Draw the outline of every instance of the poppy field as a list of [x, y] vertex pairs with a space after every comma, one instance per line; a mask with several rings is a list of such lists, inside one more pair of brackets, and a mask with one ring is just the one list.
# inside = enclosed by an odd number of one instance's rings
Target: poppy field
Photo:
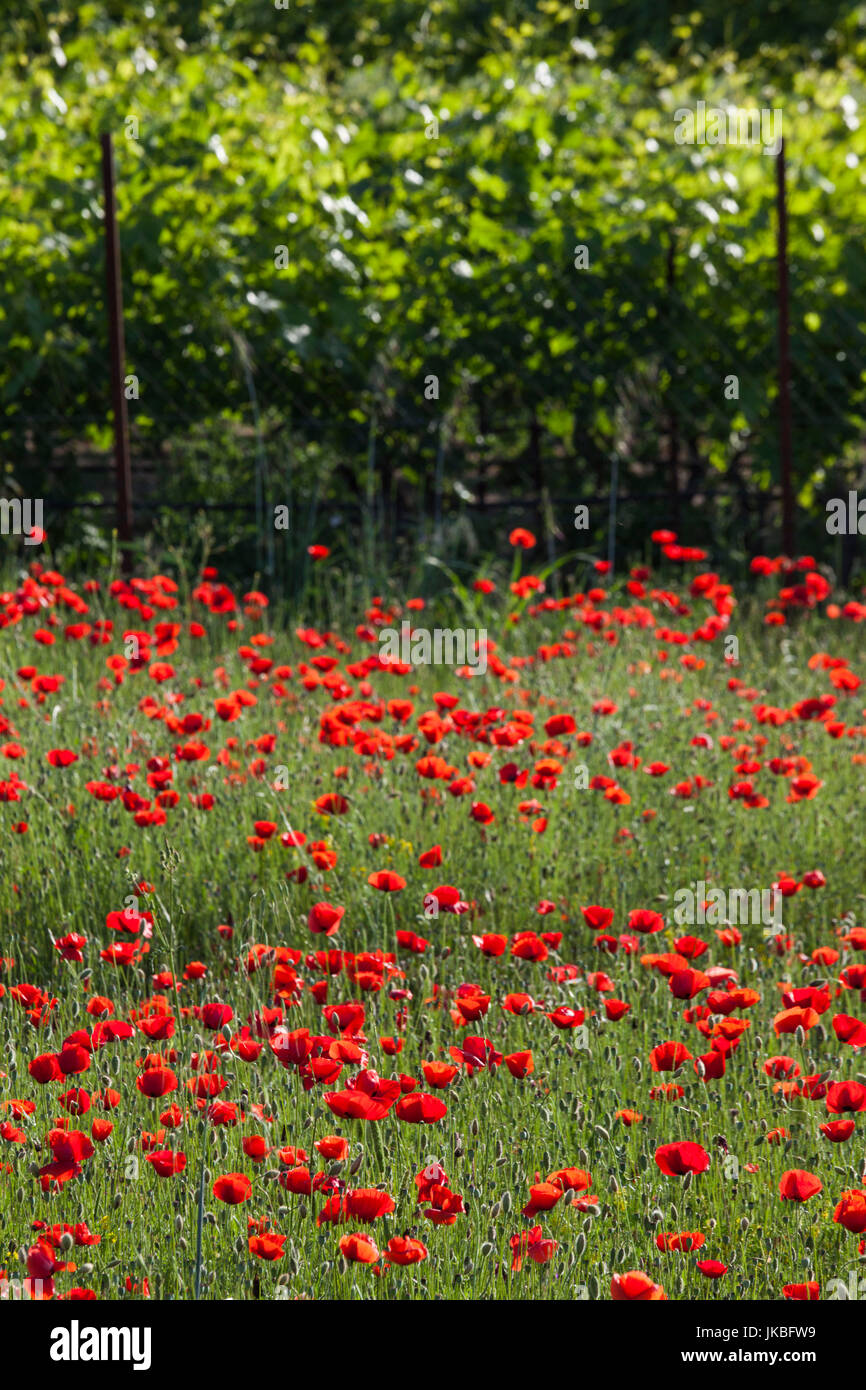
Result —
[[[228, 583], [211, 567], [188, 582], [162, 573], [94, 580], [31, 563], [0, 594], [0, 1297], [34, 1299], [288, 1299], [803, 1300], [856, 1297], [866, 1248], [866, 933], [861, 852], [866, 735], [860, 635], [866, 609], [811, 558], [757, 557], [734, 583], [713, 570], [709, 554], [656, 531], [645, 564], [615, 575], [604, 562], [547, 570], [531, 533], [520, 528], [502, 539], [502, 555], [429, 597], [369, 593], [350, 605], [325, 547], [312, 547], [316, 585], [296, 610]], [[383, 659], [381, 636], [401, 627], [468, 634], [463, 666]]]

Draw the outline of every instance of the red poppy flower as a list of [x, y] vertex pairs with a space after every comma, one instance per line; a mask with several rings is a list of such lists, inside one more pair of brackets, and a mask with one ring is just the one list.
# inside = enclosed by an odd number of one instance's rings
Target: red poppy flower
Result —
[[272, 1262], [282, 1258], [284, 1254], [284, 1246], [287, 1236], [274, 1233], [251, 1235], [248, 1239], [248, 1247], [251, 1254], [259, 1259]]
[[819, 1126], [821, 1133], [832, 1142], [838, 1143], [848, 1140], [856, 1130], [855, 1121], [851, 1119], [828, 1122]]
[[396, 873], [388, 870], [382, 870], [369, 874], [367, 881], [371, 886], [381, 891], [388, 893], [402, 891], [406, 886], [406, 880]]
[[663, 916], [658, 912], [648, 909], [637, 909], [629, 912], [628, 923], [628, 929], [644, 934], [653, 934], [663, 930], [665, 923]]
[[185, 1154], [167, 1149], [161, 1149], [146, 1155], [146, 1159], [152, 1166], [159, 1176], [164, 1178], [178, 1174], [184, 1171], [187, 1162]]
[[532, 1052], [528, 1050], [507, 1055], [504, 1058], [505, 1064], [512, 1076], [518, 1079], [522, 1079], [534, 1073], [534, 1062]]
[[536, 537], [532, 532], [525, 528], [518, 527], [513, 529], [509, 534], [509, 543], [512, 547], [519, 548], [526, 550], [534, 548], [537, 543]]
[[656, 1244], [659, 1251], [678, 1252], [691, 1252], [700, 1249], [705, 1243], [705, 1236], [699, 1232], [667, 1232], [656, 1235]]
[[46, 759], [52, 767], [59, 768], [65, 768], [78, 760], [78, 754], [69, 749], [56, 749], [49, 751], [46, 755]]
[[614, 910], [595, 905], [580, 908], [581, 912], [588, 925], [595, 931], [604, 931], [611, 925], [614, 915]]
[[699, 1143], [687, 1141], [681, 1141], [660, 1146], [655, 1153], [655, 1161], [662, 1172], [669, 1176], [683, 1176], [687, 1173], [702, 1173], [710, 1167], [710, 1156]]
[[314, 1146], [323, 1157], [330, 1161], [345, 1161], [349, 1153], [349, 1147], [348, 1140], [339, 1136], [327, 1136], [314, 1142]]
[[866, 1110], [866, 1086], [860, 1083], [852, 1081], [844, 1081], [831, 1084], [827, 1089], [826, 1104], [827, 1110], [835, 1114], [851, 1112], [860, 1112]]
[[821, 1191], [823, 1185], [817, 1176], [804, 1170], [789, 1170], [784, 1173], [779, 1184], [780, 1196], [784, 1199], [803, 1203]]
[[405, 1236], [395, 1236], [389, 1240], [385, 1252], [392, 1263], [401, 1266], [408, 1266], [417, 1264], [427, 1259], [428, 1255], [427, 1247], [420, 1240]]
[[415, 1124], [421, 1123], [432, 1124], [442, 1119], [447, 1113], [447, 1105], [436, 1097], [419, 1092], [413, 1092], [400, 1100], [397, 1104], [394, 1112], [397, 1118], [403, 1122]]
[[219, 1200], [229, 1205], [236, 1205], [240, 1204], [248, 1199], [252, 1190], [252, 1185], [248, 1177], [241, 1173], [230, 1173], [218, 1177], [214, 1183], [212, 1188], [214, 1196]]
[[649, 1056], [650, 1064], [653, 1071], [658, 1072], [676, 1071], [688, 1060], [693, 1060], [692, 1055], [684, 1045], [670, 1040], [652, 1049]]
[[667, 1298], [661, 1286], [654, 1284], [650, 1276], [640, 1271], [629, 1271], [622, 1274], [614, 1274], [611, 1283], [611, 1296], [614, 1301], [663, 1301]]
[[371, 1264], [377, 1262], [381, 1256], [373, 1239], [365, 1235], [356, 1234], [342, 1236], [339, 1243], [339, 1248], [344, 1258], [349, 1262]]
[[834, 1212], [834, 1221], [853, 1234], [862, 1235], [866, 1232], [866, 1189], [852, 1189], [842, 1193]]
[[143, 1094], [151, 1098], [160, 1098], [176, 1090], [178, 1085], [177, 1075], [169, 1068], [161, 1066], [155, 1066], [145, 1070], [136, 1080], [136, 1087]]

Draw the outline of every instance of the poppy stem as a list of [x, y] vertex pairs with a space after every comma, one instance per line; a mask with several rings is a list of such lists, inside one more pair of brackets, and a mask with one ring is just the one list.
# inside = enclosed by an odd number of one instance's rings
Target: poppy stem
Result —
[[207, 1152], [208, 1130], [205, 1126], [203, 1152], [202, 1150], [198, 1203], [196, 1239], [196, 1258], [194, 1280], [194, 1296], [196, 1301], [200, 1300], [202, 1271], [202, 1249], [205, 1179]]

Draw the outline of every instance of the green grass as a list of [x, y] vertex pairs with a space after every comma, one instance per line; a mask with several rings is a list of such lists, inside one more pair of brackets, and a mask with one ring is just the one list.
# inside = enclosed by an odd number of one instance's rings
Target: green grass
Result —
[[[114, 620], [110, 645], [63, 639], [63, 625], [78, 615], [55, 606], [7, 626], [0, 637], [5, 734], [26, 756], [0, 760], [0, 780], [17, 771], [28, 788], [0, 807], [4, 867], [0, 955], [15, 963], [0, 976], [0, 1097], [35, 1101], [24, 1143], [0, 1143], [0, 1267], [20, 1279], [34, 1221], [88, 1223], [102, 1243], [68, 1253], [79, 1269], [56, 1276], [57, 1293], [79, 1285], [106, 1297], [124, 1296], [127, 1277], [157, 1298], [483, 1298], [608, 1298], [613, 1273], [643, 1270], [673, 1299], [781, 1298], [784, 1284], [845, 1279], [857, 1263], [857, 1239], [832, 1220], [840, 1192], [862, 1184], [862, 1132], [834, 1145], [818, 1129], [829, 1117], [823, 1102], [776, 1095], [762, 1062], [779, 1053], [795, 1058], [803, 1073], [855, 1080], [866, 1065], [833, 1034], [833, 1014], [866, 1014], [857, 990], [843, 991], [806, 1035], [774, 1037], [781, 983], [832, 981], [858, 957], [838, 936], [862, 917], [860, 734], [831, 739], [820, 721], [757, 722], [758, 701], [781, 708], [831, 690], [827, 671], [806, 666], [816, 650], [844, 657], [858, 670], [859, 627], [812, 610], [780, 629], [764, 625], [762, 601], [744, 591], [727, 630], [739, 636], [739, 665], [725, 664], [721, 640], [679, 647], [632, 623], [613, 646], [581, 621], [582, 608], [534, 614], [505, 585], [489, 600], [454, 591], [441, 613], [477, 612], [505, 663], [573, 635], [568, 656], [516, 666], [517, 681], [417, 668], [406, 677], [372, 672], [369, 697], [345, 668], [376, 649], [356, 637], [361, 609], [328, 619], [352, 654], [334, 649], [354, 699], [412, 698], [416, 711], [404, 727], [386, 715], [362, 728], [419, 737], [417, 720], [439, 690], [456, 692], [464, 710], [529, 711], [535, 740], [499, 748], [450, 731], [437, 746], [376, 756], [319, 741], [320, 716], [335, 703], [323, 685], [306, 691], [298, 667], [316, 655], [294, 635], [316, 616], [299, 612], [275, 628], [265, 654], [292, 667], [291, 679], [252, 677], [237, 650], [269, 622], [246, 617], [237, 633], [193, 600], [146, 622], [105, 595], [89, 595], [85, 621]], [[437, 1090], [449, 1112], [434, 1126], [338, 1120], [322, 1099], [358, 1071], [309, 1090], [265, 1048], [255, 1064], [224, 1054], [225, 1093], [248, 1117], [234, 1127], [212, 1126], [185, 1090], [192, 1055], [215, 1040], [194, 1014], [179, 1012], [173, 1039], [150, 1045], [142, 1035], [108, 1044], [69, 1085], [120, 1091], [113, 1132], [61, 1191], [44, 1195], [34, 1169], [52, 1157], [44, 1138], [58, 1115], [61, 1083], [35, 1084], [27, 1063], [86, 1025], [88, 997], [107, 995], [120, 1019], [156, 992], [154, 973], [204, 962], [206, 978], [184, 983], [178, 1001], [186, 1011], [216, 999], [232, 1005], [234, 1031], [273, 1000], [273, 969], [245, 970], [248, 947], [262, 943], [302, 951], [297, 973], [306, 987], [323, 976], [304, 961], [310, 951], [393, 952], [403, 977], [363, 993], [344, 974], [330, 978], [329, 1003], [363, 998], [369, 1067], [387, 1077], [409, 1073], [427, 1091], [420, 1064], [447, 1056], [464, 1034], [487, 1036], [503, 1054], [532, 1049], [535, 1073], [517, 1081], [503, 1065]], [[710, 943], [699, 964], [730, 965], [761, 1000], [733, 1014], [751, 1022], [720, 1080], [702, 1083], [689, 1061], [675, 1076], [651, 1072], [649, 1050], [672, 1038], [697, 1055], [710, 1049], [662, 977], [640, 961], [690, 931]], [[756, 924], [743, 926], [740, 945], [723, 946], [711, 926], [675, 927], [673, 894], [700, 878], [723, 889], [760, 887], [820, 867], [828, 885], [784, 902], [792, 949], [780, 957]], [[272, 1146], [305, 1148], [313, 1171], [331, 1172], [355, 1188], [385, 1187], [397, 1209], [372, 1224], [315, 1225], [326, 1195], [292, 1196], [277, 1184], [278, 1154], [254, 1165], [241, 1151], [242, 1136], [261, 1133]], [[110, 765], [140, 764], [130, 783], [146, 797], [146, 761], [169, 757], [180, 798], [162, 826], [138, 827], [119, 801], [100, 803], [84, 789]], [[158, 687], [144, 668], [115, 685], [105, 659], [123, 650], [123, 631], [182, 622], [171, 679]], [[154, 887], [138, 904], [156, 919], [149, 952], [130, 968], [113, 968], [98, 956], [114, 937], [104, 923], [143, 879]], [[599, 1212], [589, 1215], [562, 1201], [530, 1221], [520, 1214], [536, 1175], [571, 1166], [589, 1169]], [[612, 907], [617, 937], [636, 907], [661, 911], [668, 925], [630, 954], [604, 955], [579, 910], [590, 903]], [[426, 1262], [384, 1273], [343, 1261], [337, 1242], [350, 1231], [368, 1231], [383, 1251], [390, 1236], [413, 1233], [428, 1246]], [[179, 737], [139, 708], [145, 695], [164, 705], [168, 693], [184, 695], [176, 710], [212, 718], [204, 762], [174, 762]], [[172, 1100], [191, 1112], [163, 1143], [187, 1154], [184, 1174], [161, 1180], [143, 1158], [141, 1138]], [[425, 1220], [413, 1178], [434, 1157], [467, 1207], [451, 1227]], [[543, 962], [481, 955], [472, 934], [562, 931], [562, 944]], [[567, 711], [594, 740], [582, 749], [566, 734], [556, 785], [531, 786], [550, 714]], [[472, 749], [492, 754], [471, 795], [455, 797], [414, 770], [423, 753], [439, 754], [464, 777]], [[306, 847], [285, 849], [275, 836], [257, 853], [246, 843], [257, 819], [331, 843], [339, 857], [332, 871], [316, 870]], [[500, 1008], [512, 992], [587, 1011], [585, 1048], [538, 1011], [518, 1017]], [[146, 1099], [134, 1086], [143, 1054], [175, 1048], [180, 1090], [163, 1101]], [[678, 1139], [699, 1141], [711, 1155], [710, 1170], [686, 1181], [661, 1175], [654, 1150]], [[752, 810], [727, 795], [737, 759], [718, 737], [729, 734], [764, 765], [751, 779], [770, 805]], [[805, 755], [823, 784], [814, 799], [787, 803], [788, 780], [767, 770], [770, 757]], [[690, 617], [643, 598], [658, 626], [691, 633], [713, 610], [675, 573], [662, 581], [693, 604]], [[510, 1272], [510, 1237], [537, 1224], [559, 1245], [549, 1263]], [[287, 1240], [281, 1261], [256, 1261], [247, 1248], [247, 1219], [265, 1217]], [[254, 686], [258, 702], [230, 724], [214, 717], [218, 667], [232, 690]], [[447, 1003], [469, 981], [491, 997], [485, 1018], [458, 1029]], [[778, 1196], [781, 1173], [801, 1167], [820, 1176], [824, 1190], [801, 1207]], [[441, 883], [457, 886], [473, 913], [424, 918], [424, 894]], [[305, 924], [310, 905], [326, 897], [346, 910], [335, 938], [313, 937]], [[250, 1200], [232, 1209], [213, 1198], [212, 1181], [223, 1173], [246, 1172], [253, 1184]], [[604, 969], [631, 1012], [612, 1024], [584, 973]], [[578, 763], [626, 788], [631, 804], [617, 805], [574, 784]], [[25, 981], [58, 1001], [37, 1030], [10, 991]], [[669, 763], [664, 779], [609, 765], [607, 754], [625, 739], [643, 761]], [[702, 1231], [707, 1241], [698, 1254], [660, 1254], [654, 1239], [660, 1231]], [[325, 1035], [323, 1011], [305, 986], [286, 1024]], [[345, 1164], [318, 1161], [314, 1140], [343, 1133], [351, 1148]], [[60, 690], [40, 703], [20, 669], [66, 675]], [[51, 942], [73, 931], [87, 936], [83, 964], [64, 962]], [[863, 695], [838, 693], [834, 717], [859, 730]], [[322, 817], [312, 803], [331, 789], [349, 798], [346, 815]], [[376, 892], [366, 878], [382, 868], [406, 878], [402, 893]], [[250, 773], [256, 737], [277, 734], [263, 777]], [[688, 801], [669, 794], [673, 784], [699, 774], [713, 782]], [[511, 760], [531, 773], [525, 788], [499, 784], [498, 769]], [[420, 957], [397, 945], [396, 929], [414, 930], [432, 943]], [[686, 1092], [675, 1104], [649, 1099], [651, 1085], [675, 1080]], [[539, 834], [517, 805], [537, 797], [548, 824]], [[66, 770], [48, 766], [48, 750], [69, 747], [81, 756]], [[57, 645], [41, 647], [32, 636], [55, 611]], [[565, 985], [547, 978], [553, 965], [576, 964], [581, 978]], [[469, 817], [473, 800], [488, 803], [496, 819], [484, 830]], [[829, 968], [809, 962], [813, 949], [831, 944], [842, 954]], [[217, 799], [210, 812], [189, 804], [193, 780]], [[717, 1284], [696, 1269], [703, 1257], [729, 1265]], [[418, 854], [440, 843], [443, 866], [422, 870]], [[385, 1056], [379, 1038], [402, 1036], [400, 1056]], [[634, 603], [619, 585], [598, 608]], [[614, 1116], [626, 1107], [646, 1118], [629, 1129]], [[594, 716], [591, 704], [607, 696], [618, 712]], [[757, 694], [743, 699], [727, 686], [734, 676]], [[303, 863], [310, 875], [302, 886], [284, 875]], [[776, 1146], [763, 1136], [779, 1125], [791, 1136]], [[728, 1178], [720, 1136], [740, 1170]], [[288, 789], [275, 791], [276, 768], [288, 768]], [[248, 1109], [257, 1102], [274, 1117], [264, 1125]], [[90, 1133], [95, 1108], [71, 1126]], [[411, 991], [411, 1002], [389, 998], [392, 985]], [[188, 635], [189, 619], [205, 624], [203, 639]], [[432, 629], [437, 612], [409, 615]], [[540, 899], [557, 904], [545, 918], [535, 912]], [[706, 730], [713, 749], [690, 746]]]

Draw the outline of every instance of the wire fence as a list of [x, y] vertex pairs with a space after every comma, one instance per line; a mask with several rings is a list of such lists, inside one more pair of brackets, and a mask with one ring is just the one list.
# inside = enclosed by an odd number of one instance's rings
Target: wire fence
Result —
[[[324, 542], [366, 534], [372, 543], [397, 547], [417, 541], [472, 550], [505, 525], [536, 526], [551, 558], [574, 541], [574, 506], [590, 509], [589, 536], [579, 538], [609, 557], [641, 550], [651, 523], [717, 537], [745, 552], [778, 548], [786, 482], [780, 462], [779, 258], [768, 249], [778, 205], [771, 176], [744, 221], [734, 213], [714, 232], [713, 249], [697, 242], [686, 220], [652, 251], [653, 269], [630, 281], [626, 252], [614, 301], [605, 290], [576, 307], [572, 267], [556, 267], [542, 317], [546, 346], [531, 373], [519, 358], [499, 377], [475, 370], [440, 404], [435, 371], [410, 380], [389, 362], [388, 345], [361, 360], [347, 339], [319, 354], [314, 371], [291, 335], [284, 301], [266, 304], [256, 331], [240, 331], [229, 312], [236, 290], [226, 284], [225, 330], [217, 337], [191, 320], [169, 337], [148, 317], [139, 238], [120, 226], [126, 341], [121, 369], [129, 430], [134, 535], [142, 536], [161, 518], [181, 535], [195, 515], [209, 517], [226, 550], [241, 545], [265, 574], [280, 570], [279, 549]], [[111, 530], [120, 506], [101, 244], [95, 237], [80, 267], [93, 289], [84, 312], [52, 329], [53, 347], [2, 380], [4, 448], [18, 493], [39, 487], [51, 525], [63, 538]], [[809, 550], [819, 546], [817, 475], [830, 487], [863, 471], [866, 434], [866, 305], [850, 289], [866, 285], [866, 252], [843, 219], [821, 230], [837, 247], [834, 284], [828, 283], [827, 263], [798, 254], [789, 259], [792, 486], [801, 502], [800, 529]], [[274, 536], [274, 513], [286, 509], [291, 537]], [[566, 364], [551, 352], [559, 337], [565, 342]]]

